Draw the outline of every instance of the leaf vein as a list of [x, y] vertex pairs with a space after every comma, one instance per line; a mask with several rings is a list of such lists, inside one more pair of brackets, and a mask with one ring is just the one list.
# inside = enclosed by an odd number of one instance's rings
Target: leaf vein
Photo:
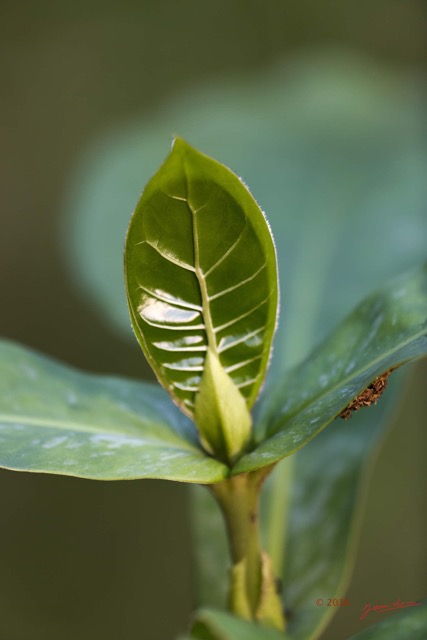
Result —
[[265, 262], [257, 271], [247, 278], [232, 286], [213, 295], [208, 297], [211, 302], [212, 301], [220, 297], [237, 289], [247, 283], [251, 281], [267, 266]]
[[[220, 347], [218, 351], [220, 354], [227, 350], [232, 348], [243, 342], [244, 342], [260, 333], [264, 331], [265, 330], [264, 326], [259, 328], [251, 332], [240, 337], [227, 344], [223, 347]], [[221, 345], [221, 340], [220, 343]]]
[[257, 305], [256, 305], [246, 312], [222, 325], [214, 329], [215, 332], [219, 332], [243, 319], [268, 302], [271, 295], [271, 291], [270, 294], [262, 301]]
[[262, 358], [262, 354], [254, 357], [230, 366], [225, 369], [228, 373], [232, 372], [249, 364], [253, 362]]
[[237, 238], [233, 243], [217, 261], [204, 273], [204, 277], [206, 278], [226, 259], [232, 252], [240, 241], [244, 233], [247, 222], [245, 216], [245, 223], [240, 232]]
[[202, 311], [202, 306], [198, 305], [185, 301], [175, 300], [177, 299], [172, 300], [165, 295], [162, 295], [148, 288], [143, 286], [142, 284], [138, 283], [139, 288], [154, 298], [162, 302], [164, 302], [176, 307], [181, 308]]
[[190, 271], [194, 273], [195, 269], [193, 266], [189, 265], [170, 255], [165, 253], [154, 244], [148, 240], [144, 240], [135, 244], [136, 246], [146, 244], [156, 251], [161, 257], [173, 264], [182, 268]]

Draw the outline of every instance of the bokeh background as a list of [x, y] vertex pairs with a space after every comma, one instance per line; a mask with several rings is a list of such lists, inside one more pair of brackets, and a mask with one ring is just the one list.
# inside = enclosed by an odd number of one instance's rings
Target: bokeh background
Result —
[[[424, 145], [421, 115], [427, 55], [424, 38], [427, 22], [423, 0], [374, 0], [351, 3], [307, 0], [225, 1], [112, 0], [0, 1], [0, 334], [86, 370], [151, 378], [145, 360], [108, 309], [107, 294], [96, 292], [96, 276], [85, 275], [88, 252], [79, 254], [78, 234], [84, 233], [84, 213], [91, 196], [91, 185], [114, 175], [114, 153], [132, 157], [135, 134], [140, 131], [142, 148], [153, 127], [165, 143], [141, 169], [141, 184], [135, 187], [135, 171], [129, 178], [130, 203], [167, 150], [176, 121], [167, 114], [179, 110], [178, 122], [197, 120], [209, 102], [217, 109], [232, 102], [237, 123], [250, 93], [253, 105], [257, 86], [260, 109], [275, 98], [273, 89], [279, 72], [298, 88], [294, 100], [301, 99], [307, 86], [317, 87], [311, 95], [320, 95], [326, 80], [340, 86], [340, 72], [347, 96], [359, 97], [362, 77], [369, 77], [364, 117], [378, 123], [382, 101], [402, 102], [402, 130]], [[122, 639], [167, 640], [186, 629], [192, 605], [190, 556], [191, 548], [186, 487], [172, 483], [147, 481], [104, 483], [0, 471], [0, 639], [10, 640]], [[377, 603], [425, 597], [427, 590], [427, 504], [426, 365], [413, 367], [411, 381], [392, 430], [378, 458], [371, 482], [354, 575], [348, 595], [353, 606], [341, 611], [323, 638], [338, 640], [360, 630], [359, 609], [374, 596]], [[406, 166], [410, 177], [420, 171], [416, 152]], [[264, 148], [253, 162], [253, 171], [263, 163]], [[416, 186], [417, 208], [427, 205]], [[270, 130], [266, 139], [273, 140], [282, 132]], [[410, 255], [412, 239], [403, 237]], [[380, 98], [373, 87], [384, 84]], [[319, 165], [324, 162], [319, 138]], [[299, 102], [293, 103], [293, 113], [299, 113]], [[283, 184], [276, 185], [278, 202]], [[372, 147], [365, 162], [373, 161]], [[389, 153], [397, 153], [392, 140]]]

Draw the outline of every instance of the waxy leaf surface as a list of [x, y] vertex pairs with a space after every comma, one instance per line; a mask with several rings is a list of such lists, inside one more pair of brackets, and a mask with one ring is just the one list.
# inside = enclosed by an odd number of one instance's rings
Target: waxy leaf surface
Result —
[[102, 480], [115, 480], [145, 478], [156, 478], [190, 482], [208, 483], [220, 480], [227, 474], [227, 467], [207, 456], [200, 448], [193, 425], [171, 402], [164, 390], [157, 386], [127, 380], [80, 373], [11, 343], [0, 342], [0, 467], [15, 470], [52, 473]]
[[127, 293], [132, 322], [137, 339], [160, 381], [183, 411], [193, 418], [195, 397], [199, 390], [207, 349], [211, 349], [247, 401], [249, 407], [254, 402], [266, 371], [277, 314], [277, 275], [274, 245], [266, 222], [260, 209], [242, 182], [229, 170], [217, 162], [197, 152], [180, 139], [176, 139], [169, 157], [146, 187], [131, 221], [126, 243], [125, 262]]
[[245, 456], [237, 463], [234, 472], [239, 473], [263, 467], [297, 451], [339, 415], [341, 411], [377, 377], [387, 371], [404, 363], [427, 355], [427, 263], [422, 268], [393, 280], [381, 291], [370, 296], [356, 308], [326, 340], [301, 364], [287, 372], [272, 385], [261, 401], [258, 436], [262, 443], [252, 452]]

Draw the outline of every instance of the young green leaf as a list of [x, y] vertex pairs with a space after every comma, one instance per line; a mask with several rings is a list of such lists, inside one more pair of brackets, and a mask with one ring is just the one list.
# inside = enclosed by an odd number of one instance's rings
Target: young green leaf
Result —
[[104, 480], [117, 480], [143, 478], [159, 478], [186, 482], [209, 483], [219, 481], [227, 475], [228, 467], [206, 455], [199, 445], [193, 425], [172, 403], [160, 387], [133, 381], [81, 373], [11, 343], [0, 342], [0, 467], [15, 470], [41, 472]]
[[125, 249], [126, 286], [131, 318], [136, 337], [162, 385], [167, 389], [178, 406], [190, 417], [194, 417], [196, 396], [199, 392], [208, 347], [245, 399], [249, 408], [253, 404], [265, 375], [277, 316], [277, 272], [275, 252], [270, 232], [260, 209], [242, 182], [227, 168], [193, 149], [181, 139], [176, 139], [169, 157], [145, 188], [130, 224]]
[[217, 356], [208, 348], [205, 363], [205, 367], [200, 386], [200, 391], [196, 397], [195, 406], [195, 418], [199, 431], [201, 440], [206, 450], [221, 457], [231, 463], [240, 455], [248, 443], [251, 435], [252, 419], [243, 397], [229, 376], [222, 367]]
[[326, 340], [301, 364], [283, 375], [262, 399], [261, 414], [258, 437], [261, 442], [255, 450], [241, 458], [234, 469], [234, 473], [241, 473], [269, 465], [295, 452], [306, 444], [344, 410], [346, 406], [383, 373], [404, 363], [427, 355], [427, 263], [420, 269], [393, 280], [386, 288], [370, 296], [356, 308]]

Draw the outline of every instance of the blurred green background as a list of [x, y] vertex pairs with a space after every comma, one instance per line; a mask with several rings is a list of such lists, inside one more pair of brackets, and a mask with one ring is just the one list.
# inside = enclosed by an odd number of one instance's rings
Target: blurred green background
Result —
[[[174, 125], [167, 112], [176, 103], [189, 122], [202, 113], [200, 90], [218, 108], [232, 98], [238, 120], [240, 99], [242, 113], [252, 80], [260, 85], [259, 104], [272, 99], [276, 69], [299, 69], [305, 60], [355, 60], [359, 78], [372, 66], [371, 85], [386, 83], [392, 96], [395, 83], [418, 96], [424, 92], [426, 10], [422, 0], [405, 2], [377, 0], [349, 3], [303, 1], [227, 2], [105, 0], [17, 2], [0, 1], [0, 72], [2, 80], [0, 103], [0, 286], [1, 296], [0, 333], [85, 370], [151, 377], [142, 355], [96, 297], [90, 275], [82, 287], [85, 253], [79, 267], [71, 218], [80, 192], [87, 193], [85, 167], [102, 160], [102, 149], [121, 151], [115, 142], [98, 143], [112, 131], [128, 137], [141, 130], [147, 138], [154, 124], [166, 155]], [[167, 640], [186, 628], [192, 606], [190, 556], [191, 544], [185, 486], [162, 482], [103, 483], [1, 471], [0, 476], [0, 640], [44, 640], [82, 638]], [[349, 592], [351, 607], [342, 610], [324, 636], [325, 640], [339, 640], [362, 629], [358, 614], [364, 603], [419, 599], [427, 594], [426, 452], [426, 364], [413, 369], [411, 384], [392, 431], [379, 456], [371, 482], [354, 577]], [[141, 167], [141, 181], [134, 199], [157, 163]], [[423, 144], [419, 113], [416, 127], [407, 127]], [[408, 172], [415, 175], [419, 167], [411, 155]], [[264, 149], [252, 164], [262, 165]], [[216, 156], [226, 162], [230, 149]], [[275, 184], [277, 200], [284, 185]], [[133, 194], [135, 175], [128, 177]]]

